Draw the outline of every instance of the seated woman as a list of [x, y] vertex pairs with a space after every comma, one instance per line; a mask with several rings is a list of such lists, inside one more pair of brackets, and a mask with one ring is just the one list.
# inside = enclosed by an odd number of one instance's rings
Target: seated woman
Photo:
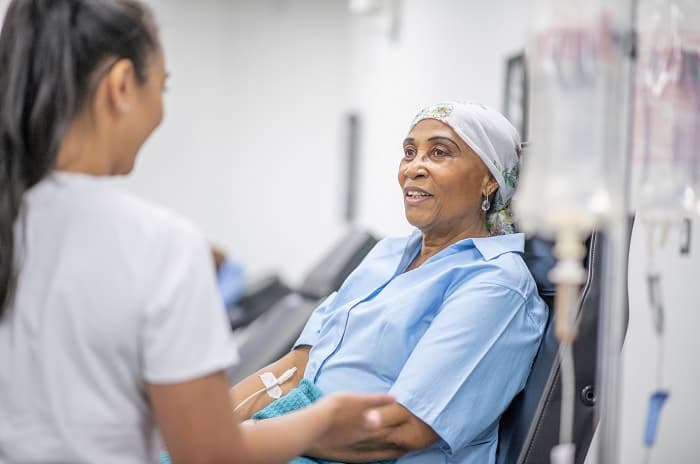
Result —
[[[278, 375], [295, 365], [300, 373], [282, 387], [287, 392], [305, 377], [326, 393], [344, 390], [363, 392], [388, 391], [398, 402], [380, 409], [383, 427], [369, 440], [338, 449], [318, 442], [307, 454], [318, 458], [346, 462], [364, 462], [398, 458], [398, 463], [495, 463], [500, 416], [516, 394], [523, 388], [544, 330], [548, 311], [522, 258], [524, 234], [515, 233], [508, 209], [518, 176], [520, 145], [518, 133], [500, 113], [479, 105], [450, 102], [429, 107], [418, 114], [405, 140], [398, 174], [407, 221], [418, 229], [407, 237], [382, 239], [344, 283], [314, 311], [291, 353], [264, 369]], [[235, 404], [261, 387], [260, 379], [254, 374], [231, 389]], [[240, 419], [245, 419], [272, 400], [265, 395], [239, 409]]]

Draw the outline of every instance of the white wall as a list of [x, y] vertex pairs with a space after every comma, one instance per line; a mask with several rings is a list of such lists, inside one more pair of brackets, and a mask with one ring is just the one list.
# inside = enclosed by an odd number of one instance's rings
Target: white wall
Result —
[[198, 223], [214, 243], [242, 261], [251, 275], [278, 269], [293, 284], [343, 232], [341, 197], [343, 186], [341, 120], [343, 114], [346, 82], [347, 18], [344, 2], [315, 0], [253, 0], [243, 1], [213, 0], [152, 0], [172, 76], [166, 98], [166, 120], [142, 151], [134, 173], [123, 184], [141, 196], [173, 208]]
[[[688, 256], [679, 254], [681, 235], [679, 228], [672, 230], [664, 247], [655, 253], [655, 261], [662, 274], [662, 293], [666, 307], [663, 380], [663, 388], [670, 389], [670, 397], [662, 412], [656, 447], [652, 454], [652, 462], [665, 462], [677, 464], [692, 464], [700, 462], [697, 419], [700, 415], [700, 402], [697, 395], [700, 390], [700, 340], [697, 333], [700, 322], [700, 304], [696, 293], [700, 266], [700, 221], [694, 219], [691, 241], [691, 252]], [[648, 259], [646, 244], [648, 226], [638, 221], [632, 239], [632, 251], [629, 264], [630, 312], [629, 328], [623, 352], [622, 432], [621, 437], [622, 462], [643, 462], [644, 451], [642, 440], [649, 396], [656, 387], [657, 339], [653, 330], [651, 312], [647, 297], [646, 274]]]
[[401, 19], [399, 41], [390, 41], [386, 25], [378, 18], [355, 17], [352, 23], [351, 102], [363, 119], [362, 148], [362, 175], [360, 181], [360, 222], [384, 235], [404, 233], [409, 227], [404, 218], [402, 196], [396, 178], [398, 164], [402, 155], [401, 145], [412, 119], [422, 107], [446, 99], [474, 100], [501, 110], [506, 57], [521, 50], [524, 43], [526, 2], [515, 0], [495, 0], [487, 2], [476, 0], [405, 0]]

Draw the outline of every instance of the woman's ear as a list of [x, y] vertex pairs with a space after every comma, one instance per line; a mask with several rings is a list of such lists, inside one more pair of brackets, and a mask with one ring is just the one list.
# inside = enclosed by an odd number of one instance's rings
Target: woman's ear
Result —
[[498, 182], [491, 176], [490, 178], [489, 185], [489, 196], [493, 195], [497, 190], [498, 190], [499, 186]]
[[499, 188], [498, 183], [490, 172], [489, 172], [487, 177], [485, 179], [482, 191], [486, 194], [486, 196], [490, 198], [494, 192]]
[[133, 63], [127, 59], [119, 59], [111, 68], [106, 77], [107, 95], [107, 99], [111, 110], [118, 114], [128, 113], [131, 109], [132, 103], [135, 97], [136, 83]]

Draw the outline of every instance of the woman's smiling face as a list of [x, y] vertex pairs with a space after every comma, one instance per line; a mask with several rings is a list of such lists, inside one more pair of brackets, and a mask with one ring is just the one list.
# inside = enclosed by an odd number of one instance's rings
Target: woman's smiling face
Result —
[[404, 141], [403, 146], [404, 155], [399, 166], [398, 179], [403, 192], [405, 212], [408, 222], [425, 233], [450, 235], [485, 226], [484, 212], [480, 208], [485, 195], [489, 196], [498, 186], [477, 154], [446, 124], [434, 119], [424, 119], [415, 125]]

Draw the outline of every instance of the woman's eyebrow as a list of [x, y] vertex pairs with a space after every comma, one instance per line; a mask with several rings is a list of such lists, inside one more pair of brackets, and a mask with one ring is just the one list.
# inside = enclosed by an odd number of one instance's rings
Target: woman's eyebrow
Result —
[[459, 149], [459, 145], [454, 141], [448, 137], [442, 136], [436, 136], [429, 138], [428, 141], [442, 140], [447, 141], [451, 143], [458, 149]]
[[415, 139], [410, 137], [406, 138], [405, 138], [403, 142], [404, 146], [406, 144], [413, 144], [415, 141]]

